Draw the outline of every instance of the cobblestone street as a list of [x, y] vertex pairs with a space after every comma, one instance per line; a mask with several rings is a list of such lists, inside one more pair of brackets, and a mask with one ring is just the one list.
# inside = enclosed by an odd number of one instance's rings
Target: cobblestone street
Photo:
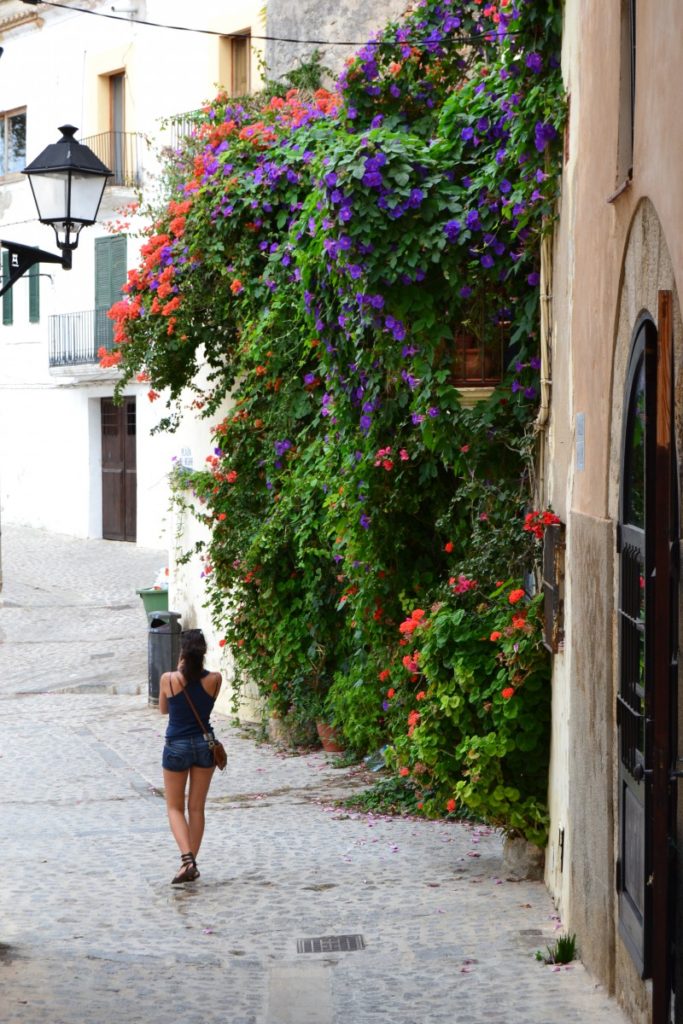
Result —
[[[502, 840], [488, 829], [463, 824], [387, 819], [340, 810], [335, 801], [365, 782], [357, 770], [334, 768], [332, 756], [317, 752], [292, 757], [218, 716], [217, 729], [229, 750], [228, 770], [214, 778], [207, 806], [207, 831], [200, 858], [201, 880], [183, 887], [168, 884], [179, 863], [167, 824], [160, 764], [164, 719], [146, 703], [146, 620], [135, 589], [151, 584], [166, 560], [163, 553], [105, 541], [83, 541], [7, 526], [2, 535], [4, 584], [0, 617], [0, 791], [5, 829], [0, 907], [1, 1024], [451, 1024], [624, 1024], [625, 1016], [579, 963], [558, 970], [535, 960], [562, 930], [543, 884], [507, 881], [502, 871]], [[299, 952], [298, 941], [306, 938], [363, 935], [364, 949]]]

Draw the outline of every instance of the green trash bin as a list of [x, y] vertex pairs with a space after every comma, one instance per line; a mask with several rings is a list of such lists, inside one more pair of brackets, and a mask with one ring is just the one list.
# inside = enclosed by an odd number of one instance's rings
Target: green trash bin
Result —
[[159, 611], [168, 611], [169, 606], [168, 601], [168, 587], [151, 587], [139, 589], [135, 592], [142, 598], [145, 614], [148, 616], [150, 612]]

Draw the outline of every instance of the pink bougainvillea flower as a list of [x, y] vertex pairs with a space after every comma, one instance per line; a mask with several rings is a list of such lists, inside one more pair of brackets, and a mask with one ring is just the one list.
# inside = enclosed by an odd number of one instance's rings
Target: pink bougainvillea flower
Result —
[[452, 577], [448, 580], [456, 594], [462, 594], [477, 587], [477, 581], [467, 578], [465, 575], [461, 574], [456, 579]]
[[424, 619], [426, 612], [422, 609], [416, 609], [411, 613], [411, 617], [415, 622], [420, 623]]
[[420, 656], [419, 652], [415, 651], [412, 655], [407, 655], [403, 657], [402, 662], [404, 666], [411, 674], [419, 671], [418, 663]]
[[149, 391], [147, 396], [150, 402], [152, 402], [159, 398], [160, 396], [158, 392], [153, 389]]
[[411, 618], [409, 618], [400, 624], [399, 629], [401, 634], [410, 634], [416, 629], [419, 624], [418, 622]]
[[508, 596], [509, 603], [514, 604], [521, 600], [525, 595], [524, 589], [519, 588], [519, 589], [512, 590]]
[[408, 461], [410, 458], [408, 451], [404, 448], [399, 450], [399, 454], [401, 461]]

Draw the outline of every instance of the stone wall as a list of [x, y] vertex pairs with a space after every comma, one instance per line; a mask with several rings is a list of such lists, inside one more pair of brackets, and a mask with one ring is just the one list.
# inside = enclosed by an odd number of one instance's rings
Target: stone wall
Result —
[[[288, 0], [270, 0], [267, 5], [267, 36], [282, 40], [310, 40], [309, 44], [280, 41], [267, 41], [265, 55], [268, 77], [277, 80], [318, 49], [322, 55], [322, 64], [330, 68], [336, 77], [342, 69], [344, 61], [390, 20], [400, 17], [408, 5], [406, 0], [383, 0], [379, 3], [369, 5], [360, 0], [345, 0], [332, 4], [318, 0], [300, 0], [295, 4]], [[346, 42], [351, 45], [335, 45]]]

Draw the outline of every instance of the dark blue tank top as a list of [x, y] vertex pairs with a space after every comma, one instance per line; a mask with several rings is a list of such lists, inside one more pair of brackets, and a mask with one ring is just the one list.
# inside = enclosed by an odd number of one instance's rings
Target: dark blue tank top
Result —
[[[201, 720], [207, 726], [205, 730], [200, 729], [199, 725], [190, 705], [182, 690], [178, 690], [179, 684], [174, 678], [173, 683], [174, 694], [168, 698], [169, 706], [169, 719], [166, 734], [166, 739], [173, 739], [201, 735], [206, 731], [211, 731], [210, 722], [210, 716], [216, 699], [208, 694], [199, 680], [186, 683], [187, 691]], [[208, 675], [208, 670], [203, 670], [202, 679]]]

